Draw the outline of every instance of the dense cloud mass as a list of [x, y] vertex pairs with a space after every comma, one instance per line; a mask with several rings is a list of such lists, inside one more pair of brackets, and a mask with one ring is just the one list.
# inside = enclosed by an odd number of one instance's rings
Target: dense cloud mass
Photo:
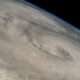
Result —
[[0, 80], [80, 80], [80, 75], [79, 77], [80, 71], [80, 31], [76, 29], [72, 26], [64, 22], [57, 18], [53, 15], [49, 14], [46, 12], [40, 9], [36, 8], [27, 2], [25, 4], [22, 2], [18, 0], [0, 0]]

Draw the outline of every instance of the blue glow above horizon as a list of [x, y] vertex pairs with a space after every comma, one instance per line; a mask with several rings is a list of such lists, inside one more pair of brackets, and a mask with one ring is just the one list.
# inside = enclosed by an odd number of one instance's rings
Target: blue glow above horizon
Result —
[[78, 30], [80, 30], [78, 27], [64, 19], [59, 16], [58, 16], [55, 14], [54, 14], [43, 8], [27, 0], [23, 0], [29, 3], [34, 7], [40, 9], [38, 10], [42, 10], [53, 16], [55, 16], [57, 18], [70, 25]]

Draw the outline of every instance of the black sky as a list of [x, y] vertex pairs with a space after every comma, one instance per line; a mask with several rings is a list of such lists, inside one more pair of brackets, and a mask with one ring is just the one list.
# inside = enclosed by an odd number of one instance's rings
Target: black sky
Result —
[[28, 1], [46, 10], [52, 13], [66, 21], [75, 26], [78, 28], [80, 28], [80, 22], [79, 18], [80, 19], [79, 15], [80, 7], [79, 9], [80, 5], [79, 7], [78, 2], [74, 1], [71, 2], [67, 0], [68, 1], [65, 0], [61, 2], [61, 0], [55, 0], [57, 1], [51, 0], [26, 0], [24, 1]]

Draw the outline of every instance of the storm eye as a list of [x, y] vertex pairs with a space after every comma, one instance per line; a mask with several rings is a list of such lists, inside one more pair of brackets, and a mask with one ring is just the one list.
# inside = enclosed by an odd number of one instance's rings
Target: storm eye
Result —
[[61, 47], [57, 47], [57, 56], [62, 59], [65, 60], [73, 60], [73, 58], [71, 54], [65, 49]]

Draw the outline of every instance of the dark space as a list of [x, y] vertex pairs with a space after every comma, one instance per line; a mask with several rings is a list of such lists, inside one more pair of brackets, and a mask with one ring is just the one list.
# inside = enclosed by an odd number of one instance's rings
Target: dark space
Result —
[[79, 6], [77, 1], [71, 1], [73, 2], [67, 1], [65, 0], [61, 2], [62, 1], [55, 0], [57, 1], [49, 0], [24, 0], [27, 1], [35, 5], [36, 5], [41, 8], [57, 16], [67, 22], [71, 24], [77, 28], [80, 29], [80, 25], [79, 18], [80, 18], [79, 15]]

